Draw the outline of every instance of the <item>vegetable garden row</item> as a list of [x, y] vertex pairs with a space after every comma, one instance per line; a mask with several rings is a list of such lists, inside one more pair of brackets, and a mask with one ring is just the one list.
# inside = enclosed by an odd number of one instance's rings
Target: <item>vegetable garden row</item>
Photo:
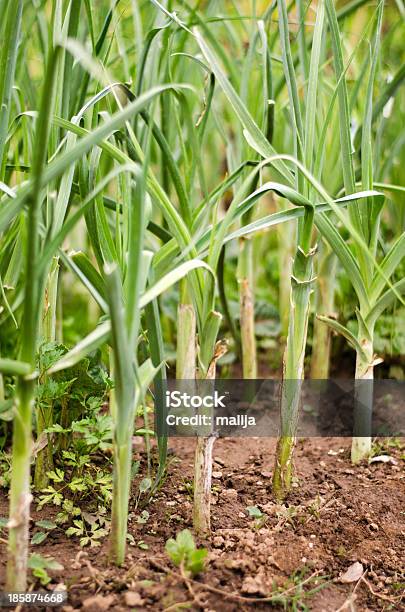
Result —
[[[119, 566], [125, 563], [128, 540], [128, 514], [133, 498], [152, 501], [170, 474], [167, 435], [153, 432], [153, 423], [166, 415], [161, 392], [168, 377], [180, 380], [282, 376], [288, 382], [280, 398], [280, 433], [274, 457], [267, 458], [275, 501], [286, 504], [297, 476], [294, 467], [301, 380], [345, 376], [372, 382], [375, 368], [384, 378], [403, 378], [405, 285], [404, 132], [404, 8], [402, 2], [305, 2], [130, 0], [99, 0], [0, 1], [0, 102], [0, 485], [9, 490], [9, 515], [0, 527], [7, 542], [7, 591], [26, 591], [31, 550], [30, 511], [32, 499], [40, 507], [57, 506], [59, 523], [70, 537], [81, 536], [83, 545], [95, 546], [108, 537], [110, 561]], [[196, 536], [210, 538], [212, 470], [216, 436], [196, 436], [193, 487], [193, 529]], [[372, 437], [352, 437], [351, 462], [359, 465], [372, 455]], [[84, 527], [80, 500], [104, 513], [91, 534]], [[372, 385], [362, 385], [357, 399], [373, 411]], [[134, 460], [134, 439], [145, 450], [145, 474]], [[132, 485], [135, 474], [143, 476], [137, 489]]]

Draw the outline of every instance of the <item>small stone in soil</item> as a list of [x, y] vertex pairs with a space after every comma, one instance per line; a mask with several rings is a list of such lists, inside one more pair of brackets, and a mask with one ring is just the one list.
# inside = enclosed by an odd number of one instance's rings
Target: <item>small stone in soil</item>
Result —
[[358, 581], [361, 577], [363, 573], [363, 565], [359, 562], [354, 562], [339, 578], [340, 583], [350, 583]]
[[224, 460], [218, 457], [214, 459], [214, 462], [218, 464], [219, 465], [224, 466], [225, 464]]
[[124, 595], [125, 604], [130, 607], [138, 606], [142, 606], [144, 602], [139, 593], [131, 591], [127, 591]]

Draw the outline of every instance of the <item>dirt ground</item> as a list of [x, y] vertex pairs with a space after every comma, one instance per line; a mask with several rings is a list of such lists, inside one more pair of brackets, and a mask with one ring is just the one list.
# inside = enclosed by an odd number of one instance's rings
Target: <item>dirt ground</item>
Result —
[[[192, 464], [194, 443], [192, 439], [171, 439], [168, 475], [160, 491], [147, 507], [150, 516], [145, 524], [137, 523], [140, 509], [131, 508], [129, 531], [134, 539], [123, 568], [113, 568], [107, 563], [108, 544], [106, 540], [100, 548], [81, 549], [77, 540], [65, 537], [63, 533], [51, 534], [45, 544], [34, 547], [37, 553], [51, 555], [64, 566], [64, 571], [54, 572], [50, 589], [63, 582], [68, 591], [68, 601], [63, 611], [84, 610], [91, 612], [106, 610], [199, 610], [225, 612], [237, 610], [309, 610], [316, 612], [346, 610], [366, 611], [405, 610], [404, 590], [405, 580], [405, 540], [404, 451], [398, 443], [380, 451], [390, 459], [352, 467], [349, 456], [349, 439], [300, 439], [296, 454], [297, 484], [284, 507], [275, 503], [271, 493], [271, 476], [275, 442], [269, 439], [219, 439], [214, 449], [215, 461], [213, 476], [212, 537], [207, 541], [198, 543], [209, 549], [207, 570], [192, 582], [171, 564], [164, 550], [166, 540], [192, 524]], [[6, 551], [5, 541], [0, 540], [0, 587], [4, 586]], [[47, 507], [38, 513], [32, 504], [32, 520], [52, 518], [54, 509]], [[3, 492], [0, 496], [0, 516], [7, 516], [7, 500]], [[263, 513], [259, 519], [248, 515], [247, 506], [255, 506]]]

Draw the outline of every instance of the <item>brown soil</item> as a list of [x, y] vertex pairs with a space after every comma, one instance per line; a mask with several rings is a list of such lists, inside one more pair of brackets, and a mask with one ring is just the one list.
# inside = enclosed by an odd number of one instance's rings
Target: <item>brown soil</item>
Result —
[[[285, 506], [276, 505], [271, 493], [271, 473], [274, 454], [274, 439], [223, 439], [216, 442], [213, 488], [212, 536], [208, 541], [199, 543], [209, 548], [209, 561], [206, 571], [193, 582], [185, 578], [169, 561], [164, 550], [166, 540], [192, 524], [190, 488], [192, 480], [193, 439], [171, 440], [172, 455], [167, 477], [161, 490], [147, 508], [150, 516], [145, 525], [135, 521], [140, 512], [133, 507], [129, 528], [136, 544], [129, 546], [125, 567], [118, 569], [108, 566], [106, 541], [101, 548], [81, 550], [77, 540], [67, 538], [61, 533], [49, 537], [45, 544], [34, 547], [37, 553], [51, 555], [64, 565], [64, 571], [53, 573], [52, 589], [63, 581], [68, 590], [69, 599], [64, 611], [81, 610], [202, 610], [223, 612], [255, 609], [332, 611], [343, 610], [372, 611], [405, 609], [403, 602], [405, 534], [403, 452], [397, 445], [386, 449], [392, 460], [388, 463], [375, 463], [352, 467], [349, 458], [349, 439], [303, 439], [297, 446], [296, 465], [299, 482]], [[344, 584], [339, 578], [355, 561], [363, 565], [363, 577]], [[6, 549], [4, 541], [0, 539], [0, 587], [4, 586]], [[47, 507], [38, 514], [33, 503], [32, 520], [52, 517], [54, 512]], [[256, 506], [267, 516], [258, 520], [247, 515], [246, 506]], [[287, 591], [280, 601], [262, 601], [276, 591]], [[4, 493], [0, 497], [0, 517], [7, 515], [7, 502]], [[148, 550], [142, 550], [136, 545], [141, 540], [147, 544]]]

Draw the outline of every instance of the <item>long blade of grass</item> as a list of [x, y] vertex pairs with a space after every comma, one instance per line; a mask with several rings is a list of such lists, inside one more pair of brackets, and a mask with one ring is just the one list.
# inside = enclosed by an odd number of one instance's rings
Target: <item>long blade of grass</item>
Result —
[[296, 76], [291, 52], [288, 25], [288, 20], [286, 0], [278, 0], [277, 4], [278, 8], [279, 22], [279, 32], [281, 45], [284, 70], [290, 104], [290, 110], [292, 122], [295, 145], [294, 155], [302, 162], [304, 158], [303, 152], [304, 144], [303, 128]]
[[[224, 73], [214, 53], [207, 44], [199, 32], [195, 28], [194, 33], [201, 50], [225, 95], [252, 141], [255, 143], [255, 150], [259, 152], [263, 157], [268, 158], [276, 154], [275, 150], [261, 131], [231, 84]], [[293, 184], [293, 178], [291, 172], [284, 163], [274, 160], [274, 168], [281, 174], [288, 184]]]
[[3, 158], [9, 119], [13, 85], [19, 44], [23, 3], [22, 0], [12, 3], [8, 2], [6, 10], [8, 14], [4, 17], [4, 35], [0, 57], [0, 162], [0, 180], [4, 179], [4, 160]]
[[[325, 0], [326, 10], [331, 33], [332, 45], [336, 78], [338, 82], [339, 120], [342, 161], [344, 184], [347, 195], [354, 192], [355, 181], [352, 158], [350, 130], [350, 121], [348, 97], [346, 81], [344, 78], [340, 78], [344, 71], [343, 55], [342, 50], [338, 22], [335, 7], [332, 0]], [[361, 231], [361, 218], [359, 208], [355, 205], [353, 208], [355, 214], [353, 218], [357, 231]]]

